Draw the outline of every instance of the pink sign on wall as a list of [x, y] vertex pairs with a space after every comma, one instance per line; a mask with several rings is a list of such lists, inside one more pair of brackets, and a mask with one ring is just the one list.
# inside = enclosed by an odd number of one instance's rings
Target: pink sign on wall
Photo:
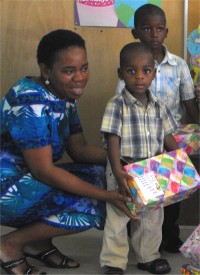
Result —
[[132, 28], [134, 24], [134, 14], [137, 9], [144, 4], [151, 3], [161, 7], [162, 0], [75, 0], [75, 25], [80, 26], [88, 26], [111, 27], [128, 27]]
[[114, 0], [77, 0], [76, 3], [75, 7], [77, 11], [76, 21], [76, 25], [87, 26], [117, 26], [118, 18], [115, 12], [114, 5]]

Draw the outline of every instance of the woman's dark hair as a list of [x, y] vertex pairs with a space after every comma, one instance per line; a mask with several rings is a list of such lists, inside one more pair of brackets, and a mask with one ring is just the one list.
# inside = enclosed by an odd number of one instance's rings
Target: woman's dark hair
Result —
[[141, 53], [148, 53], [152, 55], [152, 62], [154, 65], [154, 61], [152, 49], [146, 44], [142, 42], [133, 42], [128, 44], [127, 44], [121, 49], [120, 54], [120, 68], [122, 69], [125, 64], [129, 58], [129, 54], [132, 52]]
[[136, 10], [134, 16], [134, 27], [136, 28], [142, 23], [144, 18], [150, 15], [159, 15], [163, 17], [166, 23], [166, 19], [164, 11], [159, 7], [155, 5], [151, 4], [145, 4]]
[[42, 38], [40, 42], [39, 43], [37, 50], [37, 60], [38, 64], [43, 63], [48, 67], [51, 68], [54, 62], [55, 62], [56, 54], [61, 50], [71, 47], [78, 47], [82, 48], [86, 50], [85, 43], [85, 42], [81, 36], [73, 31], [61, 29], [58, 29], [48, 33], [44, 36]]

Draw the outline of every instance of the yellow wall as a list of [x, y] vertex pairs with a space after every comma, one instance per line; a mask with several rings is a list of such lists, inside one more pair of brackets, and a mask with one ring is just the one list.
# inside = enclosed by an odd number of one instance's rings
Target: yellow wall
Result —
[[[39, 73], [36, 61], [36, 48], [41, 37], [46, 33], [54, 29], [61, 28], [71, 29], [81, 34], [86, 41], [88, 53], [88, 57], [90, 69], [90, 80], [83, 96], [79, 102], [80, 114], [86, 136], [89, 142], [95, 144], [101, 144], [99, 130], [104, 109], [107, 101], [114, 93], [117, 82], [118, 55], [121, 48], [124, 44], [133, 40], [130, 29], [122, 28], [107, 28], [85, 27], [78, 27], [74, 26], [74, 0], [0, 0], [1, 16], [1, 94], [3, 96], [14, 82], [25, 75], [38, 75]], [[183, 57], [183, 14], [184, 0], [163, 0], [163, 8], [166, 13], [169, 31], [169, 36], [166, 40], [166, 44], [170, 51]], [[190, 14], [189, 27], [192, 31], [199, 23], [200, 0], [189, 0]]]

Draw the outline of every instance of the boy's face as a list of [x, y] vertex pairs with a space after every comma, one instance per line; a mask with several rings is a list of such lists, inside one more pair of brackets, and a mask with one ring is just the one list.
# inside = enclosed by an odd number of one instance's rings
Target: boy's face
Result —
[[127, 56], [125, 61], [123, 67], [118, 70], [118, 72], [119, 78], [125, 81], [125, 85], [128, 91], [134, 96], [139, 96], [144, 94], [151, 84], [152, 80], [154, 79], [155, 73], [153, 57], [151, 53], [143, 52], [139, 52], [141, 53], [136, 52], [134, 53], [130, 52]]
[[140, 39], [140, 41], [145, 43], [145, 44], [149, 45], [154, 52], [163, 50], [162, 49], [162, 45], [164, 41], [167, 36], [168, 30], [166, 27], [166, 22], [164, 17], [160, 15], [149, 15], [144, 18], [143, 19], [141, 23], [140, 21], [138, 25], [134, 30], [133, 28], [132, 33], [135, 39]]

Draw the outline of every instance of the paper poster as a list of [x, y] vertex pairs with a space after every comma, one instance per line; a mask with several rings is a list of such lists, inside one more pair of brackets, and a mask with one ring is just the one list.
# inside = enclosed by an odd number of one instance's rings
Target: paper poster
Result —
[[199, 82], [200, 82], [200, 23], [198, 27], [198, 28], [192, 31], [189, 35], [187, 43], [188, 50], [190, 54], [190, 61], [191, 69], [191, 73], [194, 83]]
[[125, 27], [134, 28], [134, 14], [137, 9], [144, 4], [151, 3], [161, 7], [162, 5], [162, 0], [75, 0], [75, 25], [82, 26], [88, 26], [111, 27]]

